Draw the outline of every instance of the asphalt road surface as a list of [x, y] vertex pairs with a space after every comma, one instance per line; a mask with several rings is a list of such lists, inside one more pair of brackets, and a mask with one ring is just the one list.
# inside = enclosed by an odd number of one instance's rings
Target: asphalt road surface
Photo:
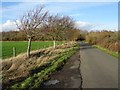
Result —
[[81, 42], [80, 44], [81, 46], [80, 50], [81, 60], [81, 68], [80, 66], [83, 81], [82, 86], [82, 88], [118, 88], [118, 59], [111, 56], [100, 50], [96, 48], [94, 48], [87, 44]]
[[52, 88], [56, 88], [60, 88], [60, 90], [63, 90], [63, 88], [75, 88], [80, 90], [81, 88], [81, 83], [82, 83], [80, 71], [80, 51], [77, 51], [73, 56], [69, 58], [69, 59], [66, 63], [62, 69], [62, 70], [59, 71], [52, 74], [50, 78], [51, 78], [51, 79], [43, 83], [40, 88], [51, 88], [50, 90], [52, 90]]

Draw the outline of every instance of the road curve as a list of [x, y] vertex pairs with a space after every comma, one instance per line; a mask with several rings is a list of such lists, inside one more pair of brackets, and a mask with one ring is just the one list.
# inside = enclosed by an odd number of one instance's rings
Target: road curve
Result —
[[80, 66], [83, 81], [82, 88], [118, 88], [118, 59], [111, 56], [102, 51], [87, 44], [81, 42], [80, 44], [81, 48], [80, 47], [81, 63], [81, 68]]

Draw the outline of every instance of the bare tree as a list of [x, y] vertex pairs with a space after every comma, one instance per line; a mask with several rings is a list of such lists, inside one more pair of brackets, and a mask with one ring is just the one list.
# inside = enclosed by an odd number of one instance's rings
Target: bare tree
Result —
[[61, 16], [57, 14], [57, 15], [54, 16], [52, 15], [48, 17], [47, 26], [46, 24], [47, 29], [45, 30], [48, 30], [47, 33], [48, 34], [52, 36], [53, 40], [53, 45], [55, 49], [55, 44], [56, 46], [55, 42], [57, 39], [58, 38], [62, 38], [62, 41], [64, 36], [64, 40], [67, 40], [68, 35], [67, 37], [67, 31], [74, 28], [74, 21], [68, 16]]
[[68, 32], [73, 29], [75, 29], [74, 25], [75, 27], [74, 22], [71, 17], [67, 16], [62, 16], [64, 17], [61, 17], [59, 21], [59, 25], [58, 30], [61, 30], [62, 32], [62, 34], [64, 38], [64, 40], [68, 40]]
[[43, 8], [45, 7], [41, 6], [39, 7], [38, 7], [34, 9], [29, 11], [24, 15], [23, 15], [21, 19], [20, 17], [20, 23], [16, 22], [17, 28], [20, 30], [25, 32], [27, 36], [28, 40], [27, 57], [31, 57], [30, 56], [31, 42], [32, 36], [33, 38], [36, 33], [36, 29], [41, 27], [46, 20], [48, 13], [47, 11], [43, 11]]

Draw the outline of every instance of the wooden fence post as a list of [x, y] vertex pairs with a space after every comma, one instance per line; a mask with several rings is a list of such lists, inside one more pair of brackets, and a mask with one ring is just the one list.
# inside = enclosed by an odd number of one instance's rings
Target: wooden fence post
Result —
[[13, 57], [17, 56], [16, 55], [16, 49], [17, 48], [13, 47]]

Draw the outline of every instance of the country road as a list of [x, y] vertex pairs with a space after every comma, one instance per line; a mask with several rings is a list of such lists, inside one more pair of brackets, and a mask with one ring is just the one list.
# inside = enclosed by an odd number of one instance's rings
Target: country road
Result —
[[80, 70], [81, 68], [82, 80], [83, 78], [82, 88], [118, 88], [118, 59], [111, 56], [100, 50], [96, 48], [94, 48], [88, 44], [82, 43], [82, 42], [80, 43], [81, 49], [80, 47], [81, 62], [81, 66]]
[[112, 90], [116, 90], [114, 88], [118, 88], [118, 60], [115, 58], [111, 56], [96, 48], [94, 48], [88, 44], [82, 43], [80, 43], [80, 51], [76, 52], [67, 62], [64, 66], [63, 69], [58, 72], [53, 73], [51, 76], [50, 80], [47, 81], [43, 83], [43, 84], [40, 88], [74, 88], [81, 90], [83, 87], [83, 90], [87, 88], [113, 88]]

